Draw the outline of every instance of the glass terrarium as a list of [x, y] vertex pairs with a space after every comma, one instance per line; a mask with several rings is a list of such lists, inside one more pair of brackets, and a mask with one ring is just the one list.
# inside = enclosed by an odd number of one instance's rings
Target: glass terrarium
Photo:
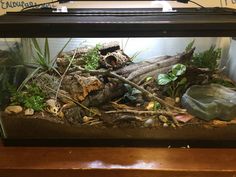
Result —
[[236, 74], [235, 70], [236, 60], [236, 11], [232, 9], [220, 8], [177, 8], [170, 12], [163, 12], [159, 9], [68, 9], [68, 12], [56, 12], [51, 9], [37, 10], [9, 13], [0, 17], [0, 88], [1, 124], [3, 138], [7, 140], [37, 139], [62, 140], [77, 139], [118, 140], [149, 140], [158, 142], [163, 140], [174, 141], [178, 140], [183, 141], [202, 140], [232, 141], [236, 140]]

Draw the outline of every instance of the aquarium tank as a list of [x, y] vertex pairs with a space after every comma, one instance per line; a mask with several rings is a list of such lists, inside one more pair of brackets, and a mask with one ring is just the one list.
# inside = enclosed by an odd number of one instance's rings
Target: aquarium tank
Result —
[[236, 10], [225, 8], [201, 8], [176, 8], [171, 11], [165, 12], [158, 8], [136, 9], [69, 9], [65, 12], [58, 12], [53, 9], [31, 9], [19, 12], [12, 12], [0, 17], [0, 105], [1, 109], [0, 120], [2, 131], [2, 135], [5, 140], [18, 139], [63, 139], [136, 140], [151, 140], [155, 141], [168, 140], [236, 140], [236, 74], [235, 70], [236, 62]]

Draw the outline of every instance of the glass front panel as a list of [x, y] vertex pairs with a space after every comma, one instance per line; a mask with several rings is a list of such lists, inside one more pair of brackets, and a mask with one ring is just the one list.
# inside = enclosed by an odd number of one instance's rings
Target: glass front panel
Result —
[[9, 138], [112, 138], [117, 139], [184, 139], [218, 140], [235, 139], [236, 97], [235, 87], [236, 75], [235, 69], [236, 63], [236, 40], [231, 37], [207, 37], [185, 38], [181, 37], [169, 38], [153, 38], [148, 38], [9, 38], [0, 40], [0, 93], [1, 121], [4, 137]]

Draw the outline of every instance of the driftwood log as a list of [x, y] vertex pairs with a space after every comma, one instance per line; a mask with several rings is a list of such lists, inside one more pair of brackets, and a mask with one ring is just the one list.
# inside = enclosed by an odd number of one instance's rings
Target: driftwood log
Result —
[[195, 49], [194, 47], [192, 50], [186, 53], [186, 52], [173, 56], [168, 56], [158, 57], [153, 59], [149, 61], [145, 61], [137, 63], [133, 63], [120, 69], [114, 72], [128, 79], [129, 80], [139, 84], [142, 81], [146, 78], [150, 76], [153, 77], [157, 75], [157, 74], [164, 73], [168, 72], [174, 64], [181, 63], [185, 62], [191, 59]]

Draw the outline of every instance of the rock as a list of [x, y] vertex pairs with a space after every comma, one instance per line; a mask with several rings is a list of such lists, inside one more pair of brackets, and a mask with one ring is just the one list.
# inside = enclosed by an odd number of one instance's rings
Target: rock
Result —
[[26, 116], [30, 116], [34, 115], [34, 110], [31, 108], [27, 108], [29, 109], [26, 109], [24, 113]]
[[83, 114], [82, 116], [83, 112], [82, 110], [78, 105], [77, 107], [73, 107], [73, 108], [66, 109], [64, 114], [65, 118], [67, 121], [69, 123], [73, 125], [78, 125], [83, 123]]
[[180, 97], [176, 97], [175, 99], [175, 103], [179, 103], [180, 101]]
[[208, 85], [195, 85], [189, 88], [183, 96], [181, 102], [184, 108], [186, 108], [189, 113], [195, 116], [204, 120], [209, 121], [217, 118], [218, 119], [226, 121], [230, 121], [236, 117], [236, 92], [229, 88], [222, 86], [218, 84], [212, 84]]
[[92, 121], [92, 118], [87, 116], [84, 116], [83, 119], [83, 123], [86, 123], [90, 121], [91, 119]]
[[4, 112], [8, 114], [17, 114], [23, 111], [23, 108], [20, 106], [10, 106], [6, 107]]
[[154, 124], [155, 123], [153, 119], [149, 118], [151, 119], [146, 120], [144, 124], [145, 127], [152, 127]]
[[163, 127], [168, 127], [168, 125], [169, 124], [165, 123], [164, 122]]

